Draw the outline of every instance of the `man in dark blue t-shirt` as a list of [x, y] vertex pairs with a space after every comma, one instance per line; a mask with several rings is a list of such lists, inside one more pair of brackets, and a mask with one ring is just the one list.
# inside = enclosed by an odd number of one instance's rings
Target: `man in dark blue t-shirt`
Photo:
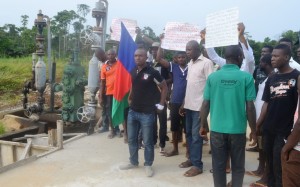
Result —
[[177, 63], [169, 62], [166, 60], [161, 58], [162, 49], [160, 47], [158, 54], [157, 61], [164, 67], [169, 69], [173, 76], [173, 88], [171, 100], [171, 107], [170, 111], [171, 121], [171, 126], [173, 145], [173, 150], [169, 152], [166, 152], [164, 155], [168, 157], [172, 156], [177, 155], [179, 154], [178, 149], [178, 141], [180, 134], [179, 135], [181, 126], [185, 127], [185, 117], [179, 114], [179, 110], [184, 101], [187, 81], [187, 75], [188, 71], [186, 57], [186, 53], [184, 52], [177, 52], [176, 57]]

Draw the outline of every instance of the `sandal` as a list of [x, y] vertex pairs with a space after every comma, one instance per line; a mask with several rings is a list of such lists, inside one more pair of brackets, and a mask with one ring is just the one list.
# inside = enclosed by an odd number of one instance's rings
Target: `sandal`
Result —
[[250, 187], [267, 187], [267, 185], [261, 183], [255, 182], [256, 183], [252, 183], [251, 182]]
[[193, 177], [202, 173], [204, 172], [200, 169], [196, 167], [191, 167], [189, 170], [184, 173], [184, 176], [187, 177]]
[[247, 148], [246, 147], [246, 151], [251, 152], [258, 152], [258, 147], [256, 145], [255, 147]]
[[164, 155], [166, 157], [170, 157], [174, 156], [179, 155], [178, 151], [174, 151], [174, 150], [170, 152], [165, 152]]
[[187, 168], [192, 166], [192, 164], [190, 160], [186, 160], [188, 161], [183, 162], [178, 166], [181, 168]]
[[232, 181], [229, 181], [226, 186], [227, 187], [232, 187]]
[[110, 131], [110, 132], [108, 136], [109, 139], [111, 139], [115, 136], [115, 132], [114, 131]]
[[258, 174], [257, 171], [246, 171], [245, 174], [251, 176], [256, 177], [260, 177], [263, 175]]

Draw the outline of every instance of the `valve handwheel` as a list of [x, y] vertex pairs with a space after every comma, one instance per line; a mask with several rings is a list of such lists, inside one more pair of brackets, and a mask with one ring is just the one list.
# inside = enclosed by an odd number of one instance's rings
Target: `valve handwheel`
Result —
[[91, 37], [92, 35], [92, 31], [91, 29], [87, 29], [83, 31], [80, 33], [80, 40], [83, 45], [88, 45], [92, 44], [93, 40]]
[[79, 108], [78, 107], [77, 113], [77, 117], [80, 122], [84, 123], [88, 123], [91, 119], [95, 112], [95, 110], [91, 107], [87, 106], [83, 106]]

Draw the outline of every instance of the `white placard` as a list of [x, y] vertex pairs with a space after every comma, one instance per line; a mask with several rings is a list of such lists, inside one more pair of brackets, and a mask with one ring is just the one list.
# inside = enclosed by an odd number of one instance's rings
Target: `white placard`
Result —
[[165, 27], [165, 31], [164, 38], [162, 42], [161, 47], [164, 49], [181, 51], [185, 51], [186, 49], [186, 45], [189, 41], [194, 40], [200, 42], [200, 27], [196, 25], [193, 25], [188, 23], [172, 22], [168, 22]]
[[112, 21], [111, 28], [112, 32], [111, 35], [111, 40], [113, 40], [120, 41], [121, 35], [121, 23], [122, 21], [131, 36], [133, 39], [134, 41], [136, 37], [136, 33], [137, 21], [135, 20], [126, 19], [120, 18], [122, 19], [113, 19]]
[[239, 10], [236, 6], [236, 8], [233, 8], [224, 10], [210, 14], [206, 17], [206, 31], [205, 44], [206, 48], [218, 47], [223, 46], [234, 45], [238, 44], [238, 33], [237, 26], [239, 19]]

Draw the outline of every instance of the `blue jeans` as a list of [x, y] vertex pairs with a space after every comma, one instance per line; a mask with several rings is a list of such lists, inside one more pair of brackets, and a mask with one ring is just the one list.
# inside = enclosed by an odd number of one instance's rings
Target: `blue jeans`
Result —
[[138, 158], [138, 149], [139, 151], [138, 140], [139, 131], [141, 128], [143, 138], [144, 146], [145, 146], [144, 157], [145, 161], [144, 166], [151, 166], [154, 160], [154, 154], [153, 133], [153, 126], [155, 117], [154, 113], [149, 114], [136, 112], [131, 109], [129, 109], [128, 117], [127, 122], [128, 143], [129, 147], [130, 159], [131, 164], [135, 165], [139, 165]]
[[246, 134], [231, 134], [219, 133], [211, 131], [210, 139], [211, 143], [212, 159], [213, 172], [214, 186], [217, 187], [222, 187], [226, 186], [227, 181], [226, 180], [226, 164], [229, 153], [231, 158], [232, 172], [232, 187], [242, 187], [245, 170], [245, 158]]
[[203, 169], [202, 154], [203, 140], [201, 136], [199, 135], [200, 125], [200, 120], [199, 111], [194, 111], [186, 109], [186, 136], [189, 152], [189, 158], [193, 165], [194, 166], [201, 170]]

